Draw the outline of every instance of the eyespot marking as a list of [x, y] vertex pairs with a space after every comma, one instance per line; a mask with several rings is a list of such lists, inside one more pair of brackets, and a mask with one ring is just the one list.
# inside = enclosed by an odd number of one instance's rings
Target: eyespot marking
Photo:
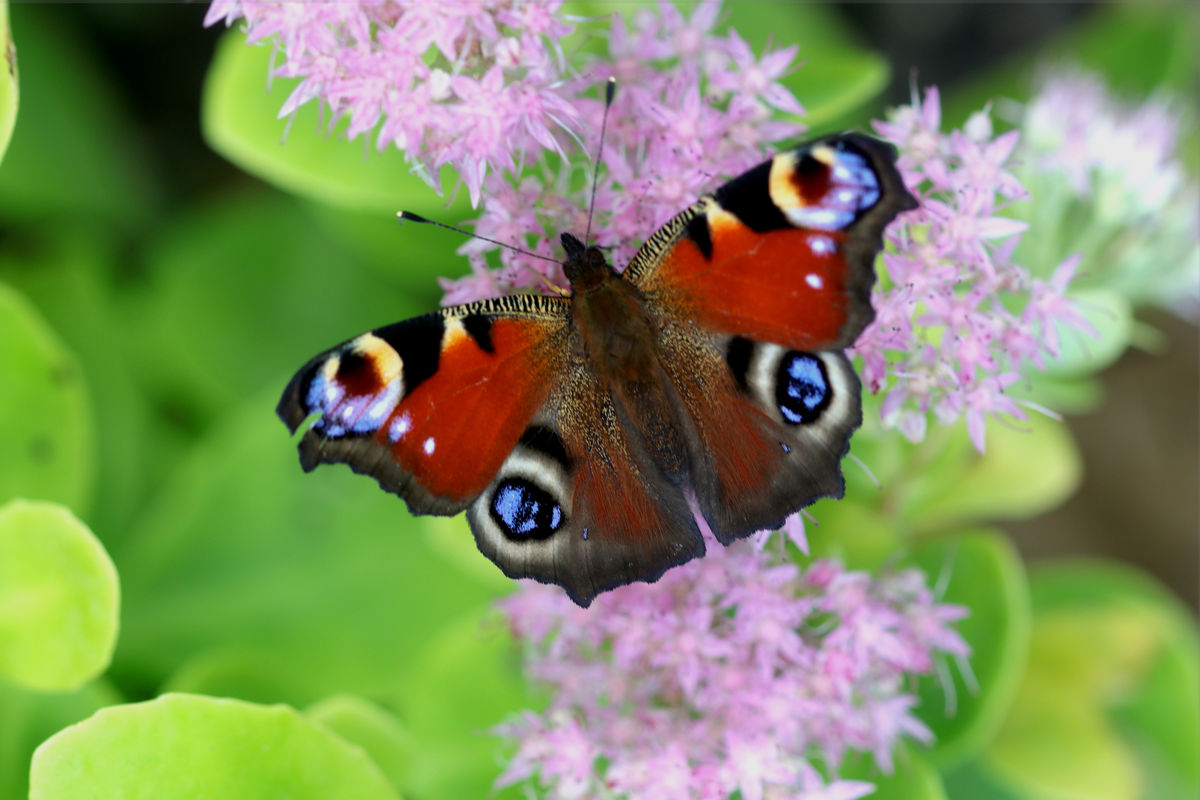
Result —
[[489, 512], [492, 519], [506, 537], [512, 540], [521, 541], [546, 538], [562, 527], [566, 517], [561, 507], [550, 494], [528, 480], [517, 478], [507, 478], [498, 485], [489, 504]]
[[354, 339], [332, 354], [312, 373], [305, 396], [306, 411], [319, 413], [323, 416], [312, 428], [328, 438], [337, 438], [349, 433], [366, 434], [377, 430], [391, 414], [403, 393], [403, 360], [389, 343], [368, 332]]
[[571, 459], [559, 434], [553, 428], [535, 424], [529, 426], [520, 437], [519, 444], [524, 447], [553, 459], [564, 469], [569, 469], [571, 465]]
[[786, 422], [793, 424], [807, 424], [816, 421], [830, 404], [833, 393], [824, 363], [819, 359], [806, 353], [791, 351], [781, 359], [777, 373], [775, 397], [780, 412]]
[[743, 337], [735, 337], [731, 339], [726, 347], [726, 361], [736, 382], [741, 389], [748, 390], [748, 374], [755, 349], [754, 343]]
[[835, 148], [823, 143], [785, 163], [777, 159], [772, 166], [771, 197], [793, 225], [826, 231], [842, 230], [853, 224], [860, 214], [878, 202], [881, 192], [878, 178], [865, 155], [845, 144]]

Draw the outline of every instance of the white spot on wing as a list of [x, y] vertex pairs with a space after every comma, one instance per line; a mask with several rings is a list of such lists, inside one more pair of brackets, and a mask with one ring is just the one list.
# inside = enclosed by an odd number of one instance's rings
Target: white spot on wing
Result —
[[434, 437], [430, 437], [425, 440], [423, 444], [423, 449], [427, 455], [431, 455], [435, 452], [436, 444]]
[[819, 290], [823, 288], [823, 279], [819, 274], [811, 273], [805, 276], [805, 281], [811, 288]]
[[406, 411], [396, 418], [391, 424], [389, 428], [389, 439], [393, 442], [397, 442], [407, 434], [411, 428], [411, 419], [410, 414]]

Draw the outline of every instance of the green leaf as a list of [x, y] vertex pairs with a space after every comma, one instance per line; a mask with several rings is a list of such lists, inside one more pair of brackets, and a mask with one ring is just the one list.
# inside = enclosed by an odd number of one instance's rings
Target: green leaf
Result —
[[[501, 742], [488, 730], [521, 709], [542, 706], [529, 691], [520, 667], [520, 652], [494, 612], [470, 612], [446, 627], [414, 664], [407, 680], [397, 685], [393, 700], [420, 748], [407, 789], [412, 796], [443, 800], [491, 796], [492, 784], [500, 771]], [[497, 794], [502, 798], [523, 796], [518, 786]]]
[[865, 504], [864, 500], [874, 500], [879, 491], [872, 489], [853, 495], [848, 488], [847, 497], [841, 500], [823, 499], [810, 507], [809, 512], [815, 521], [806, 524], [806, 533], [813, 558], [836, 558], [852, 570], [876, 570], [893, 558], [905, 540], [895, 520], [889, 520], [874, 507]]
[[1039, 568], [1032, 576], [1035, 616], [1028, 671], [1010, 715], [984, 762], [989, 772], [1028, 798], [1082, 797], [1118, 800], [1146, 797], [1169, 800], [1195, 797], [1200, 791], [1200, 724], [1193, 710], [1200, 704], [1200, 650], [1193, 616], [1163, 588], [1126, 566], [1085, 561]]
[[90, 495], [93, 478], [93, 430], [87, 395], [76, 361], [27, 301], [13, 290], [0, 283], [0, 375], [4, 376], [4, 389], [0, 394], [0, 481], [0, 502], [16, 497], [30, 497], [60, 502], [77, 510], [82, 508]]
[[901, 747], [896, 754], [893, 774], [882, 774], [872, 759], [857, 759], [841, 770], [841, 778], [871, 781], [877, 788], [868, 796], [873, 800], [946, 800], [947, 795], [938, 772], [924, 755], [913, 747]]
[[154, 185], [137, 129], [133, 128], [103, 69], [72, 26], [72, 15], [34, 3], [21, 3], [11, 6], [13, 37], [18, 40], [22, 80], [21, 125], [14, 129], [0, 177], [0, 218], [38, 223], [50, 218], [70, 218], [132, 226], [143, 223], [156, 206]]
[[1035, 376], [1027, 385], [1009, 387], [1009, 395], [1017, 400], [1032, 400], [1040, 405], [1065, 415], [1079, 415], [1096, 409], [1103, 400], [1103, 389], [1100, 381], [1096, 376], [1061, 377], [1045, 374]]
[[1005, 724], [1004, 732], [987, 755], [986, 762], [990, 770], [1012, 785], [1025, 798], [1076, 798], [1092, 800], [1134, 800], [1141, 797], [1137, 768], [1131, 753], [1104, 719], [1098, 708], [1064, 699], [1047, 687], [1041, 690], [1026, 687]]
[[149, 392], [169, 404], [196, 429], [202, 429], [216, 414], [262, 388], [272, 378], [281, 393], [289, 373], [314, 355], [361, 332], [433, 309], [437, 289], [419, 261], [408, 260], [411, 233], [386, 216], [378, 221], [391, 235], [398, 265], [418, 267], [413, 283], [425, 282], [430, 298], [424, 303], [372, 273], [313, 222], [304, 203], [273, 193], [254, 193], [236, 198], [224, 198], [187, 216], [165, 229], [148, 250], [148, 274], [140, 294], [130, 299], [125, 312], [138, 322], [135, 341], [136, 357]]
[[[446, 200], [412, 174], [404, 155], [393, 147], [381, 152], [375, 150], [373, 133], [347, 142], [343, 137], [348, 119], [329, 129], [327, 115], [315, 101], [303, 105], [290, 120], [279, 120], [277, 114], [299, 79], [267, 79], [272, 59], [272, 43], [248, 47], [244, 33], [233, 30], [222, 37], [206, 80], [202, 103], [202, 126], [209, 145], [242, 169], [285, 190], [334, 206], [392, 216], [399, 209], [409, 209], [441, 219], [459, 220], [470, 212], [464, 191], [449, 209]], [[445, 184], [452, 187], [454, 178], [448, 169]]]
[[296, 701], [305, 703], [343, 690], [371, 696], [403, 680], [418, 651], [467, 610], [479, 608], [496, 594], [430, 549], [422, 533], [424, 522], [410, 516], [399, 499], [342, 466], [326, 466], [309, 475], [300, 468], [294, 444], [273, 412], [277, 391], [256, 395], [214, 429], [168, 479], [165, 488], [115, 553], [122, 576], [127, 610], [113, 670], [128, 679], [153, 685], [199, 654], [219, 648], [248, 648], [269, 655], [271, 668], [286, 670], [287, 685], [304, 689]]
[[245, 645], [218, 646], [189, 657], [162, 685], [160, 691], [236, 698], [257, 703], [287, 703], [293, 705], [310, 703], [323, 696], [323, 687], [315, 687], [307, 676], [297, 671], [288, 656], [277, 651]]
[[0, 162], [1, 164], [15, 125], [19, 100], [19, 86], [16, 48], [9, 28], [7, 0], [0, 0], [0, 53], [3, 57], [0, 61]]
[[73, 227], [58, 229], [54, 237], [18, 251], [0, 249], [0, 281], [7, 280], [26, 295], [76, 356], [93, 401], [97, 453], [94, 498], [85, 519], [108, 547], [127, 531], [134, 510], [140, 503], [164, 465], [177, 457], [170, 447], [172, 431], [135, 385], [130, 343], [141, 341], [115, 287], [119, 256], [109, 236]]
[[35, 752], [32, 764], [30, 800], [130, 800], [259, 798], [375, 800], [395, 800], [398, 796], [364, 752], [286, 706], [263, 707], [239, 701], [186, 695], [167, 695], [148, 702], [108, 708], [51, 738]]
[[1065, 425], [1033, 412], [1017, 429], [988, 420], [987, 453], [979, 454], [970, 445], [963, 425], [959, 425], [947, 434], [952, 441], [930, 439], [917, 448], [932, 456], [930, 466], [903, 488], [903, 514], [915, 527], [934, 528], [981, 519], [1019, 519], [1034, 516], [1060, 504], [1075, 490], [1082, 476], [1080, 456]]
[[[432, 226], [413, 223], [400, 223], [393, 214], [383, 215], [376, 212], [360, 212], [312, 202], [306, 210], [323, 233], [329, 235], [350, 259], [372, 269], [399, 288], [425, 311], [439, 306], [443, 293], [435, 279], [440, 277], [455, 278], [471, 273], [468, 260], [456, 252], [463, 236]], [[440, 213], [436, 219], [446, 219]]]
[[377, 705], [357, 696], [341, 694], [330, 697], [307, 709], [305, 713], [312, 720], [328, 728], [345, 740], [362, 748], [398, 790], [403, 786], [418, 755], [416, 743], [394, 715]]
[[[1159, 798], [1200, 796], [1200, 718], [1187, 712], [1200, 706], [1200, 650], [1194, 614], [1160, 584], [1137, 570], [1118, 563], [1078, 561], [1035, 570], [1032, 585], [1036, 614], [1070, 613], [1072, 609], [1101, 612], [1105, 633], [1093, 632], [1087, 642], [1096, 652], [1094, 657], [1116, 673], [1111, 673], [1101, 688], [1117, 686], [1117, 692], [1106, 697], [1110, 714], [1144, 765], [1143, 773], [1154, 789], [1149, 796]], [[1129, 659], [1138, 652], [1142, 658]]]
[[985, 766], [977, 760], [953, 768], [942, 775], [943, 780], [948, 796], [952, 798], [968, 798], [972, 800], [1031, 800], [1031, 798], [1021, 794], [990, 773]]
[[890, 65], [882, 56], [864, 49], [838, 13], [829, 6], [815, 3], [774, 4], [768, 7], [757, 3], [729, 3], [724, 9], [728, 19], [727, 30], [735, 31], [749, 43], [756, 54], [761, 55], [768, 43], [776, 50], [797, 44], [798, 52], [794, 69], [781, 80], [803, 106], [806, 114], [800, 119], [816, 132], [833, 129], [846, 122], [847, 117], [875, 98], [886, 86], [890, 77]]
[[118, 625], [119, 589], [117, 573], [106, 552], [87, 527], [64, 508], [54, 503], [14, 500], [0, 507], [0, 676], [29, 688], [47, 691], [72, 691], [101, 673], [109, 663], [116, 640]]
[[70, 693], [49, 693], [23, 689], [0, 680], [0, 797], [16, 799], [29, 797], [29, 772], [30, 760], [36, 747], [49, 737], [65, 727], [85, 718], [101, 708], [122, 700], [106, 682], [92, 682]]
[[1069, 54], [1086, 68], [1099, 71], [1120, 91], [1141, 96], [1167, 88], [1195, 100], [1197, 75], [1200, 70], [1200, 11], [1191, 3], [1164, 3], [1160, 4], [1116, 4], [1101, 7], [1088, 22], [1055, 44], [1057, 57]]
[[1031, 610], [1028, 586], [1021, 559], [1007, 538], [997, 532], [979, 531], [944, 537], [917, 546], [912, 558], [926, 573], [934, 586], [949, 572], [942, 601], [967, 607], [969, 615], [955, 625], [972, 650], [969, 662], [973, 680], [968, 683], [958, 665], [949, 665], [950, 686], [943, 685], [944, 678], [935, 674], [921, 677], [918, 685], [919, 715], [935, 734], [936, 742], [928, 758], [943, 770], [977, 754], [995, 737], [1016, 695], [1024, 671], [1029, 643]]

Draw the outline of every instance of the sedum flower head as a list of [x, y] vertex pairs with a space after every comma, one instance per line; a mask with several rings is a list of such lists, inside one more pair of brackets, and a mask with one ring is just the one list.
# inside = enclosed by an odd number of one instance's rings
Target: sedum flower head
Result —
[[1200, 319], [1200, 186], [1190, 179], [1180, 157], [1180, 132], [1185, 120], [1178, 104], [1159, 94], [1137, 105], [1120, 101], [1096, 75], [1070, 70], [1044, 71], [1036, 95], [1020, 113], [1020, 129], [1028, 147], [1021, 175], [1037, 197], [1047, 201], [1036, 205], [1037, 225], [1028, 235], [1030, 253], [1080, 252], [1087, 266], [1081, 285], [1115, 290], [1134, 303], [1151, 303], [1171, 308], [1193, 319]]
[[735, 792], [747, 800], [784, 796], [797, 798], [862, 797], [874, 790], [870, 783], [822, 778], [815, 766], [837, 765], [850, 750], [871, 754], [882, 769], [891, 771], [893, 750], [901, 739], [930, 740], [930, 731], [911, 713], [916, 699], [905, 690], [911, 676], [930, 672], [937, 658], [966, 656], [969, 648], [950, 626], [966, 612], [960, 607], [936, 603], [919, 571], [904, 571], [876, 578], [821, 560], [804, 569], [746, 541], [668, 572], [655, 584], [634, 583], [601, 595], [588, 610], [578, 608], [553, 587], [529, 584], [501, 604], [516, 637], [527, 645], [526, 672], [553, 691], [549, 708], [539, 715], [529, 711], [501, 726], [497, 732], [516, 741], [517, 751], [498, 784], [535, 780], [550, 798], [614, 796], [642, 799], [727, 798]]
[[[609, 113], [591, 230], [595, 243], [611, 249], [611, 260], [619, 270], [650, 233], [705, 192], [766, 157], [770, 143], [803, 132], [800, 123], [780, 119], [781, 113], [792, 118], [803, 113], [801, 105], [779, 81], [793, 66], [796, 47], [773, 50], [758, 57], [736, 33], [719, 35], [713, 31], [722, 4], [717, 0], [703, 0], [686, 15], [669, 2], [635, 11], [631, 20], [614, 13], [604, 33], [608, 53], [581, 68], [580, 76], [563, 87], [578, 110], [586, 148], [568, 148], [566, 158], [545, 158], [519, 179], [493, 172], [486, 178], [482, 216], [475, 221], [475, 232], [502, 241], [520, 243], [548, 257], [558, 258], [557, 234], [562, 230], [582, 235], [588, 226], [589, 189], [605, 107], [597, 90], [611, 75], [617, 79], [616, 101]], [[498, 251], [499, 268], [488, 265], [495, 246], [476, 239], [460, 249], [471, 258], [472, 274], [459, 281], [442, 281], [450, 304], [493, 293], [538, 285], [541, 275], [561, 284], [559, 266], [508, 251]]]
[[1058, 327], [1092, 330], [1077, 308], [1064, 296], [1078, 259], [1070, 256], [1056, 266], [1049, 280], [1035, 279], [1029, 269], [1013, 260], [1013, 253], [1028, 225], [1014, 216], [1011, 206], [1029, 196], [1011, 169], [1020, 134], [1016, 130], [994, 137], [988, 109], [975, 113], [961, 130], [941, 132], [939, 92], [931, 87], [922, 99], [894, 111], [888, 120], [874, 123], [877, 133], [895, 143], [900, 151], [898, 166], [907, 185], [920, 202], [920, 209], [902, 216], [887, 229], [888, 250], [882, 257], [881, 279], [872, 295], [877, 317], [855, 344], [855, 351], [863, 358], [863, 382], [874, 392], [886, 394], [881, 407], [882, 420], [916, 442], [924, 438], [930, 414], [943, 425], [965, 418], [972, 442], [981, 453], [985, 448], [987, 418], [996, 416], [1024, 419], [1027, 413], [1005, 392], [1029, 367], [1044, 368], [1046, 358], [1058, 355]]
[[579, 123], [578, 111], [560, 86], [567, 73], [557, 42], [574, 28], [560, 12], [561, 0], [366, 0], [359, 2], [290, 2], [286, 0], [213, 0], [204, 24], [244, 20], [250, 43], [273, 37], [283, 60], [271, 73], [276, 77], [302, 78], [278, 113], [284, 118], [309, 101], [322, 102], [332, 113], [332, 121], [349, 120], [345, 135], [350, 139], [373, 132], [378, 148], [393, 146], [402, 149], [419, 174], [436, 187], [439, 169], [446, 164], [457, 169], [475, 204], [479, 202], [484, 177], [491, 171], [510, 169], [543, 149], [558, 150], [558, 132]]

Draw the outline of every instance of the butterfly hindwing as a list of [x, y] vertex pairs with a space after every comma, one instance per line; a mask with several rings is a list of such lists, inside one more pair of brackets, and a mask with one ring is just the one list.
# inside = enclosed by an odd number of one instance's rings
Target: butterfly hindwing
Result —
[[616, 402], [586, 369], [576, 369], [532, 422], [491, 483], [466, 512], [479, 549], [513, 578], [528, 577], [562, 586], [575, 602], [586, 607], [599, 592], [636, 580], [656, 580], [666, 569], [703, 554], [704, 544], [680, 486], [670, 482], [626, 425], [620, 424]]
[[690, 482], [701, 511], [718, 539], [724, 543], [759, 530], [778, 528], [790, 514], [822, 497], [841, 497], [845, 489], [839, 463], [848, 450], [850, 436], [862, 420], [860, 383], [845, 354], [841, 350], [801, 351], [738, 337], [700, 338], [694, 330], [685, 345], [686, 334], [668, 337], [668, 347], [688, 350], [664, 361], [679, 392], [681, 405], [687, 412]]

